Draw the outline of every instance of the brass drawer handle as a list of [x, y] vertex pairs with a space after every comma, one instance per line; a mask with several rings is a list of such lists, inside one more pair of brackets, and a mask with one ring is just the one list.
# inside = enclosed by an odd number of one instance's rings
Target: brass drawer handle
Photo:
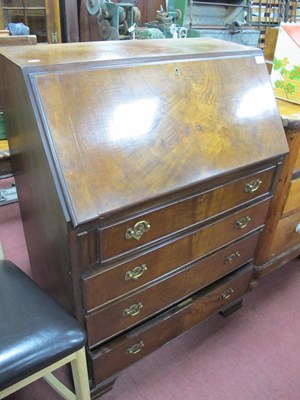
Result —
[[248, 224], [251, 220], [252, 219], [248, 216], [246, 216], [235, 222], [235, 224], [238, 229], [244, 229]]
[[255, 179], [245, 185], [245, 189], [244, 187], [245, 192], [250, 193], [252, 193], [259, 189], [259, 188], [262, 183], [263, 182], [259, 179]]
[[125, 275], [125, 280], [127, 281], [133, 279], [131, 280], [136, 280], [142, 276], [147, 269], [147, 268], [146, 264], [142, 264], [138, 266], [137, 266], [130, 271], [127, 271]]
[[234, 291], [234, 289], [232, 288], [227, 289], [224, 293], [223, 292], [220, 296], [220, 299], [223, 300], [228, 299]]
[[139, 342], [135, 344], [131, 347], [126, 350], [126, 353], [132, 355], [136, 354], [140, 352], [144, 346], [144, 342], [142, 341]]
[[146, 232], [150, 229], [150, 224], [146, 221], [139, 221], [132, 227], [134, 228], [128, 228], [125, 235], [126, 239], [130, 239], [133, 238], [137, 240], [139, 240], [143, 235]]
[[226, 257], [225, 257], [224, 261], [226, 264], [230, 264], [236, 259], [234, 258], [240, 257], [241, 254], [237, 251], [235, 252], [230, 255]]
[[141, 310], [143, 307], [143, 303], [139, 302], [139, 303], [133, 305], [129, 307], [124, 309], [123, 312], [123, 316], [130, 316], [130, 317], [138, 315]]

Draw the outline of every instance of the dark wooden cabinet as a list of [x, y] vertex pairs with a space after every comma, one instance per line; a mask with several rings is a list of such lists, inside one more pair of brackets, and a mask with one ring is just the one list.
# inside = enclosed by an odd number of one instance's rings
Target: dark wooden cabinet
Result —
[[6, 112], [10, 146], [24, 228], [34, 279], [81, 321], [88, 333], [87, 351], [90, 369], [91, 389], [94, 398], [111, 387], [119, 371], [218, 311], [236, 309], [248, 288], [253, 272], [252, 262], [288, 147], [265, 64], [260, 50], [211, 39], [189, 39], [65, 44], [1, 50], [0, 64], [4, 90], [3, 102]]

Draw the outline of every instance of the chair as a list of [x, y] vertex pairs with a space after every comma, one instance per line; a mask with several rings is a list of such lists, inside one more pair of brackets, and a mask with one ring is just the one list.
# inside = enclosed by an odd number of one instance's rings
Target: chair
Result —
[[[70, 315], [57, 303], [47, 295], [22, 271], [13, 263], [5, 259], [0, 261], [0, 396], [1, 400], [17, 390], [42, 377], [64, 398], [70, 400], [90, 400], [90, 394], [84, 346], [86, 339], [86, 334], [77, 321]], [[73, 377], [75, 389], [75, 394], [58, 380], [51, 372], [68, 363], [71, 363]]]

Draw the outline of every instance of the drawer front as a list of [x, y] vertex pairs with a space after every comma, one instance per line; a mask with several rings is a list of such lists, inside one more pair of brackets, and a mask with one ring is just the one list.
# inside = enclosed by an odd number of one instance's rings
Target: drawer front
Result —
[[[97, 307], [143, 286], [151, 281], [160, 277], [168, 273], [171, 269], [175, 269], [185, 264], [189, 258], [191, 245], [190, 241], [197, 240], [195, 234], [185, 238], [140, 257], [136, 260], [125, 263], [121, 265], [87, 278], [83, 280], [85, 309], [89, 311]], [[216, 253], [204, 259], [200, 260], [202, 274], [201, 278], [198, 282], [199, 288], [206, 285], [249, 261], [253, 256], [258, 239], [259, 231], [230, 245]], [[201, 246], [197, 247], [196, 243], [195, 257], [203, 251]], [[176, 246], [179, 246], [180, 251], [176, 251]]]
[[290, 186], [288, 194], [283, 211], [283, 214], [287, 214], [299, 208], [300, 208], [300, 178], [294, 180], [292, 180]]
[[277, 227], [275, 238], [271, 248], [271, 255], [272, 257], [277, 254], [289, 249], [297, 245], [300, 245], [300, 209], [296, 213], [290, 214], [286, 217], [281, 218]]
[[100, 311], [90, 315], [86, 319], [89, 346], [93, 346], [133, 326], [160, 311], [172, 305], [232, 271], [241, 265], [246, 263], [252, 259], [258, 237], [258, 233], [237, 244], [236, 244], [198, 262], [161, 281], [107, 307]]
[[299, 150], [296, 162], [294, 168], [295, 171], [300, 170], [300, 150]]
[[89, 356], [92, 367], [92, 377], [94, 385], [98, 384], [161, 346], [217, 312], [236, 299], [240, 298], [247, 290], [252, 274], [252, 268], [246, 267], [239, 271], [224, 279], [218, 284], [203, 290], [197, 295], [185, 301], [146, 323], [119, 338], [104, 345], [90, 354]]
[[[146, 265], [148, 272], [160, 268], [160, 275], [193, 261], [235, 240], [260, 227], [264, 224], [267, 212], [269, 207], [270, 199], [268, 199], [244, 209], [194, 232], [155, 250], [147, 253], [126, 264], [126, 272], [131, 271], [138, 266]], [[125, 294], [131, 287], [124, 285], [123, 278], [116, 282], [112, 281], [110, 282], [106, 281], [106, 285], [98, 285], [98, 283], [93, 285], [93, 290], [84, 290], [84, 296], [86, 307], [89, 310], [101, 305], [108, 299], [112, 299], [117, 296], [110, 295], [111, 291], [118, 291]], [[99, 274], [83, 281], [85, 287], [90, 280], [95, 279], [95, 282], [103, 277]], [[130, 282], [132, 288], [137, 284]]]
[[207, 192], [201, 194], [156, 211], [141, 215], [138, 218], [129, 220], [100, 230], [100, 252], [102, 261], [109, 259], [157, 239], [180, 230], [214, 216], [241, 204], [248, 202], [268, 192], [271, 188], [275, 171], [275, 167], [273, 167]]

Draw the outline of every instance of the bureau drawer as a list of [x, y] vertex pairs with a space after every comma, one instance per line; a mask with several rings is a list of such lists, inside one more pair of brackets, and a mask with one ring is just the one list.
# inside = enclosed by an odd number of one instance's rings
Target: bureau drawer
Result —
[[[177, 269], [192, 260], [190, 251], [191, 247], [196, 247], [193, 257], [201, 256], [204, 251], [208, 250], [197, 244], [205, 241], [204, 235], [209, 234], [210, 228], [202, 233], [199, 241], [197, 238], [197, 233], [186, 237], [142, 256], [134, 260], [101, 272], [83, 280], [83, 292], [85, 309], [89, 311], [123, 295], [141, 287], [153, 280], [158, 278], [173, 270]], [[225, 248], [201, 261], [202, 279], [202, 283], [199, 282], [199, 288], [211, 282], [252, 259], [258, 239], [259, 231], [230, 245]], [[189, 242], [195, 240], [198, 242], [194, 246]], [[210, 265], [218, 265], [218, 268], [210, 268]], [[221, 228], [223, 223], [217, 225]], [[177, 247], [180, 251], [175, 251]]]
[[250, 201], [266, 193], [271, 190], [272, 183], [276, 168], [272, 167], [223, 186], [187, 199], [153, 212], [146, 213], [138, 217], [100, 230], [100, 252], [102, 261], [109, 259], [157, 239], [180, 230], [214, 216], [232, 208]]
[[149, 287], [146, 287], [138, 292], [118, 301], [107, 307], [86, 317], [86, 324], [89, 346], [93, 346], [116, 335], [177, 302], [213, 282], [251, 260], [253, 256], [258, 237], [258, 232], [255, 235], [216, 253], [186, 268], [182, 269], [176, 273], [163, 279]]
[[300, 207], [300, 178], [291, 181], [289, 190], [288, 194], [283, 211], [283, 214], [288, 214], [288, 213], [293, 211]]
[[[300, 209], [296, 212], [288, 215], [288, 216], [281, 218], [277, 227], [276, 234], [271, 249], [271, 255], [273, 256], [284, 251], [293, 247], [293, 246], [300, 245]], [[298, 232], [295, 232], [297, 228]]]
[[300, 170], [300, 148], [298, 154], [294, 168], [294, 171]]
[[121, 337], [102, 346], [98, 349], [89, 353], [89, 360], [92, 366], [92, 376], [93, 384], [96, 385], [158, 348], [189, 329], [198, 323], [206, 319], [237, 299], [244, 295], [247, 290], [252, 274], [252, 267], [245, 267], [225, 278], [219, 283], [201, 291], [201, 292], [144, 324], [129, 332]]

